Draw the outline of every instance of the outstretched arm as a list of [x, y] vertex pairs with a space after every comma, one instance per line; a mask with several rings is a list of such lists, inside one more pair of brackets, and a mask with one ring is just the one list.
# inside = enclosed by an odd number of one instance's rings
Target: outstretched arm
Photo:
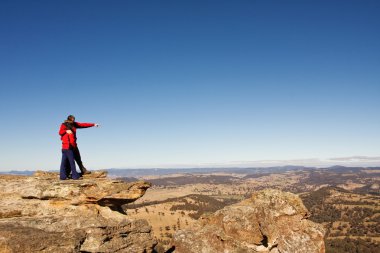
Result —
[[75, 127], [78, 128], [85, 128], [92, 127], [96, 125], [95, 123], [84, 123], [74, 122]]

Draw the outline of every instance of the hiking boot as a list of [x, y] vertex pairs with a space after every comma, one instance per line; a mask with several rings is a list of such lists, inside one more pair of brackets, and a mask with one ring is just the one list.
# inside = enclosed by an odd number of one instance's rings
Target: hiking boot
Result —
[[82, 173], [82, 175], [88, 174], [91, 174], [91, 171], [88, 170], [84, 167], [83, 167], [80, 169]]

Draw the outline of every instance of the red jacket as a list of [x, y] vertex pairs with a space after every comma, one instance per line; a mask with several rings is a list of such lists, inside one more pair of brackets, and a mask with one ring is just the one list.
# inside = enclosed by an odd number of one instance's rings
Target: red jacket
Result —
[[73, 133], [72, 134], [68, 134], [67, 135], [66, 130], [69, 130], [63, 122], [61, 125], [59, 131], [59, 135], [61, 136], [62, 144], [62, 149], [68, 149], [77, 147], [76, 139], [77, 141], [76, 134], [76, 129], [79, 128], [85, 128], [92, 127], [96, 124], [92, 123], [84, 123], [74, 122], [72, 129], [71, 129]]

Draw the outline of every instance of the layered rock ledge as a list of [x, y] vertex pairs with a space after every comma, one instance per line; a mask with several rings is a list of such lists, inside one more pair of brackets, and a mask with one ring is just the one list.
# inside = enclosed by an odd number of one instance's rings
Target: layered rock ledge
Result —
[[149, 183], [141, 181], [129, 183], [108, 179], [105, 172], [96, 172], [85, 176], [83, 180], [68, 180], [62, 181], [58, 180], [58, 173], [38, 172], [31, 176], [22, 176], [0, 175], [0, 253], [11, 252], [152, 252], [156, 242], [151, 231], [150, 225], [144, 220], [130, 220], [123, 212], [121, 206], [134, 201], [141, 197], [150, 186]]
[[324, 230], [322, 226], [307, 219], [309, 215], [308, 211], [298, 196], [294, 194], [280, 191], [267, 189], [254, 193], [252, 197], [239, 203], [224, 208], [207, 217], [200, 219], [196, 226], [191, 229], [185, 230], [181, 230], [174, 234], [173, 241], [173, 245], [176, 253], [231, 253], [254, 252], [287, 253], [320, 253], [325, 252], [324, 239]]

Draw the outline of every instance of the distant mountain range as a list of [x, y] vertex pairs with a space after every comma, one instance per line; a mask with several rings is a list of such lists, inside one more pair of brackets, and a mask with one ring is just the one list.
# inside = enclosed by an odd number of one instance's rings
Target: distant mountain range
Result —
[[[170, 168], [172, 169], [157, 168], [145, 169], [147, 168], [139, 169], [121, 169], [115, 168], [105, 169], [110, 177], [140, 177], [150, 175], [156, 175], [156, 176], [172, 174], [200, 174], [217, 173], [221, 173], [225, 172], [227, 173], [246, 174], [275, 173], [288, 171], [307, 170], [320, 170], [327, 169], [332, 170], [336, 172], [345, 172], [349, 171], [354, 172], [367, 167], [357, 167], [334, 166], [322, 168], [299, 166], [288, 165], [286, 166], [263, 167], [233, 168], [235, 167], [218, 168]], [[13, 171], [0, 172], [0, 174], [27, 175], [31, 175], [36, 171], [26, 170], [22, 171], [18, 171], [12, 170]], [[380, 167], [368, 167], [370, 169], [380, 169]], [[55, 170], [49, 172], [59, 172]]]
[[0, 172], [0, 174], [5, 174], [20, 175], [31, 175], [36, 171], [23, 170], [25, 171], [17, 171], [14, 170], [10, 171]]

